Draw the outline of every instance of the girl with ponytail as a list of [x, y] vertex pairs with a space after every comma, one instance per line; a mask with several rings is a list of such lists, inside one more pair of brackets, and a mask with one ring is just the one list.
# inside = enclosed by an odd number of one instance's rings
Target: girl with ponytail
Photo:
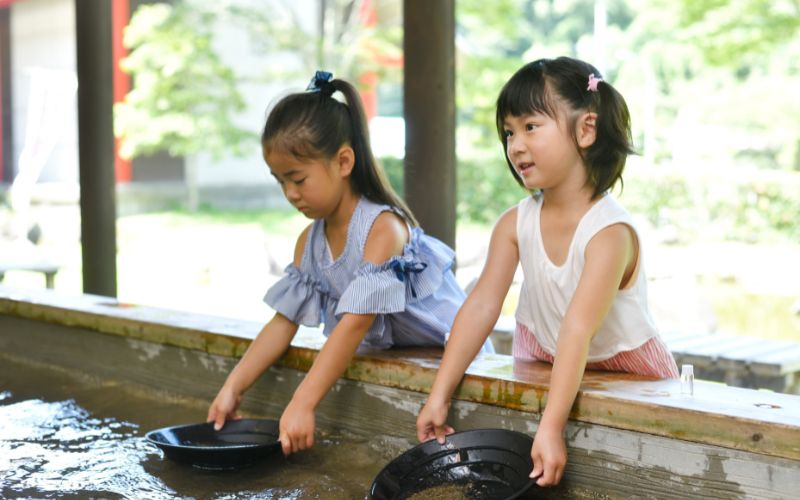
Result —
[[[285, 276], [267, 292], [264, 301], [276, 311], [230, 374], [209, 409], [207, 419], [221, 429], [226, 419], [235, 418], [242, 395], [266, 369], [283, 356], [300, 325], [313, 326], [324, 324], [323, 332], [328, 338], [303, 382], [299, 385], [280, 419], [279, 437], [285, 455], [313, 446], [315, 425], [315, 408], [345, 370], [360, 344], [384, 349], [394, 346], [442, 346], [465, 295], [453, 276], [454, 252], [442, 242], [423, 233], [410, 209], [393, 191], [371, 151], [364, 110], [357, 91], [350, 83], [318, 70], [306, 91], [285, 96], [270, 111], [261, 137], [264, 160], [289, 202], [313, 222], [298, 236], [293, 262], [287, 266]], [[491, 352], [491, 344], [487, 342], [485, 349]]]

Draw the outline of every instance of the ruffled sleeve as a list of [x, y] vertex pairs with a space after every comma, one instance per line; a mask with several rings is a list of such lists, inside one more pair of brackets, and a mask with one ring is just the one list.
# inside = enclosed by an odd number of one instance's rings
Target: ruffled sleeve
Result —
[[453, 267], [455, 255], [449, 247], [437, 240], [424, 234], [419, 228], [413, 228], [410, 242], [405, 246], [403, 255], [393, 257], [384, 263], [379, 265], [367, 262], [362, 263], [357, 270], [355, 278], [347, 287], [339, 300], [335, 313], [337, 318], [346, 313], [361, 314], [390, 314], [404, 311], [409, 303], [423, 299], [435, 293], [441, 286], [445, 276]]
[[323, 296], [316, 281], [310, 276], [303, 273], [296, 265], [291, 264], [285, 268], [286, 275], [277, 282], [269, 289], [264, 298], [265, 302], [276, 311], [285, 316], [294, 323], [309, 326], [319, 326], [322, 320], [323, 302]]

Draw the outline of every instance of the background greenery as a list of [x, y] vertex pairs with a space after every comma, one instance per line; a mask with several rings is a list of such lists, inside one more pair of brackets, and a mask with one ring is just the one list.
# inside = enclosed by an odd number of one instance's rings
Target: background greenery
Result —
[[[637, 156], [631, 158], [618, 194], [629, 209], [656, 233], [658, 245], [688, 249], [694, 259], [703, 262], [729, 259], [730, 248], [764, 249], [764, 253], [746, 253], [748, 261], [730, 263], [731, 269], [716, 273], [701, 268], [691, 269], [693, 284], [702, 288], [723, 326], [739, 331], [800, 336], [798, 288], [778, 284], [785, 276], [771, 276], [774, 287], [755, 291], [738, 280], [744, 268], [768, 264], [770, 247], [797, 249], [800, 242], [800, 99], [795, 98], [800, 82], [800, 3], [794, 0], [512, 0], [457, 0], [456, 55], [458, 173], [457, 211], [459, 227], [489, 227], [499, 214], [526, 194], [510, 178], [494, 128], [494, 102], [501, 85], [524, 61], [567, 54], [593, 62], [625, 97], [632, 113]], [[307, 5], [287, 0], [266, 0], [258, 3], [179, 0], [169, 5], [142, 5], [134, 15], [125, 40], [131, 53], [125, 67], [133, 76], [134, 88], [118, 111], [117, 128], [130, 155], [165, 149], [180, 155], [207, 151], [219, 157], [236, 154], [253, 136], [235, 126], [235, 115], [241, 108], [240, 79], [215, 51], [214, 23], [225, 23], [248, 34], [255, 50], [263, 55], [264, 65], [255, 72], [262, 82], [295, 81], [318, 68], [330, 68], [339, 76], [369, 86], [360, 77], [371, 72], [379, 76], [378, 94], [387, 98], [382, 110], [397, 114], [402, 91], [402, 71], [395, 63], [402, 54], [402, 0], [372, 0], [378, 14], [377, 24], [365, 26], [359, 18], [362, 0], [328, 0], [313, 4], [320, 15], [319, 23], [308, 23]], [[402, 192], [402, 160], [382, 158], [392, 183]], [[226, 222], [208, 227], [238, 226], [259, 216], [225, 214]], [[700, 259], [701, 249], [720, 242], [707, 260]], [[597, 9], [605, 14], [604, 29], [595, 28]], [[277, 56], [288, 56], [292, 64], [273, 64]]]
[[[506, 173], [493, 124], [494, 98], [505, 80], [525, 61], [564, 54], [580, 57], [605, 67], [605, 78], [621, 90], [631, 107], [637, 148], [644, 160], [631, 178], [648, 180], [642, 200], [634, 202], [656, 223], [664, 201], [671, 210], [682, 201], [693, 201], [692, 207], [751, 226], [727, 233], [729, 237], [750, 239], [766, 225], [793, 238], [797, 236], [791, 215], [799, 213], [789, 196], [797, 176], [759, 179], [761, 170], [800, 171], [800, 100], [789, 98], [800, 85], [800, 8], [794, 0], [716, 0], [703, 2], [655, 0], [561, 0], [497, 0], [488, 6], [481, 0], [457, 0], [458, 216], [479, 222], [491, 221], [521, 195]], [[356, 81], [365, 73], [377, 71], [386, 94], [402, 87], [402, 71], [381, 61], [401, 56], [401, 0], [376, 2], [380, 23], [366, 28], [359, 20], [359, 0], [331, 0], [320, 4], [321, 22], [312, 28], [302, 22], [301, 6], [285, 0], [270, 0], [268, 9], [235, 2], [216, 3], [181, 1], [139, 7], [126, 31], [125, 42], [131, 52], [123, 67], [134, 76], [134, 87], [125, 102], [118, 106], [116, 123], [126, 154], [142, 154], [163, 148], [180, 155], [204, 150], [219, 155], [240, 153], [243, 141], [255, 141], [254, 135], [236, 126], [231, 116], [244, 105], [233, 72], [214, 51], [213, 24], [223, 20], [249, 33], [257, 51], [297, 55], [298, 66], [266, 64], [262, 74], [265, 82], [305, 75], [319, 67], [332, 67], [340, 76]], [[715, 185], [706, 189], [732, 198], [711, 200], [712, 206], [698, 203], [704, 190], [682, 185], [700, 180]], [[602, 38], [594, 29], [596, 6], [604, 4], [607, 21]], [[403, 174], [397, 160], [384, 160], [398, 186]], [[697, 171], [716, 173], [704, 176], [684, 176]], [[481, 208], [469, 201], [481, 200]]]

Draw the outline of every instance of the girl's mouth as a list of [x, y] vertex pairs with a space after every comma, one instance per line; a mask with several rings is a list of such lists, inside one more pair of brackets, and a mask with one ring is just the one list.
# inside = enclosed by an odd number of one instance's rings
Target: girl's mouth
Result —
[[529, 163], [525, 162], [527, 163], [521, 163], [517, 165], [517, 168], [520, 173], [522, 173], [531, 168], [536, 164], [532, 163]]

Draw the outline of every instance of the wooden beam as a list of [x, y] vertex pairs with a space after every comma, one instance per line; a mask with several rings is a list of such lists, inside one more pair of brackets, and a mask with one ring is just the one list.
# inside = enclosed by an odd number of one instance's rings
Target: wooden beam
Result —
[[14, 180], [13, 149], [13, 134], [11, 72], [11, 62], [10, 55], [11, 47], [10, 24], [10, 7], [1, 7], [0, 12], [0, 180], [10, 183]]
[[455, 248], [456, 194], [455, 113], [455, 0], [403, 0], [404, 36], [404, 65], [405, 171], [404, 191], [406, 200], [425, 231]]
[[116, 296], [116, 212], [114, 158], [112, 66], [112, 32], [111, 3], [105, 0], [82, 0], [75, 2], [77, 51], [79, 164], [83, 282], [85, 292], [99, 295]]

